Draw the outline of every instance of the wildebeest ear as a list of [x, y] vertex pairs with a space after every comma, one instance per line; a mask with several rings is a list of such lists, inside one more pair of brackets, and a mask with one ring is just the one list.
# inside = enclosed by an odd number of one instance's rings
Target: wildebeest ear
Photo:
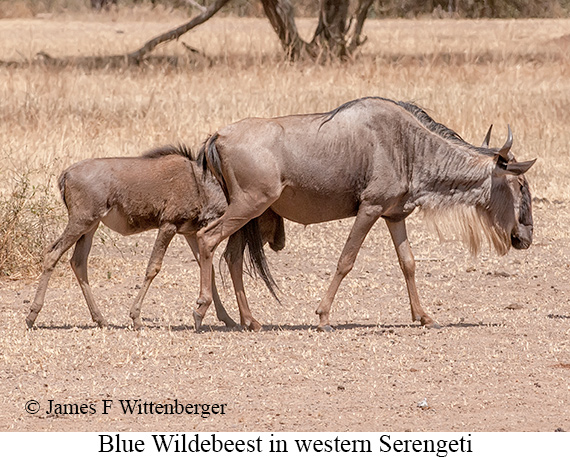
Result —
[[537, 159], [529, 161], [523, 162], [515, 162], [507, 163], [503, 160], [501, 156], [498, 156], [497, 163], [494, 173], [496, 176], [513, 175], [517, 176], [525, 173], [533, 166]]
[[516, 175], [520, 175], [525, 173], [533, 166], [537, 159], [532, 160], [524, 162], [518, 162], [508, 163], [506, 166], [506, 171], [511, 174]]

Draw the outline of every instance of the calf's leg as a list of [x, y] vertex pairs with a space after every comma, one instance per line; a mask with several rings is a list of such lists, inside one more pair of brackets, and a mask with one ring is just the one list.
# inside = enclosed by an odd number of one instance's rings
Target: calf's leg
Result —
[[76, 244], [70, 263], [78, 281], [86, 301], [93, 320], [95, 322], [101, 327], [107, 326], [107, 322], [103, 317], [95, 302], [88, 280], [87, 264], [89, 254], [92, 244], [93, 237], [97, 228], [98, 223], [89, 231], [80, 237]]
[[26, 320], [27, 328], [32, 328], [38, 315], [42, 308], [45, 300], [45, 296], [50, 278], [57, 263], [65, 252], [73, 245], [86, 233], [92, 228], [93, 221], [81, 224], [70, 220], [61, 236], [52, 244], [45, 255], [43, 263], [43, 269], [32, 305]]
[[165, 224], [160, 226], [156, 240], [148, 263], [144, 280], [140, 290], [130, 310], [130, 316], [133, 320], [134, 328], [137, 330], [143, 327], [142, 321], [140, 315], [142, 302], [153, 280], [160, 271], [165, 253], [169, 245], [177, 230], [175, 224]]
[[226, 260], [229, 268], [240, 314], [240, 324], [249, 330], [256, 331], [261, 330], [261, 324], [252, 316], [244, 289], [243, 276], [244, 244], [243, 239], [235, 234], [230, 237], [228, 243], [238, 243], [242, 245], [237, 249], [233, 250], [233, 255], [226, 256]]
[[246, 224], [247, 222], [263, 213], [277, 197], [269, 201], [261, 199], [257, 200], [253, 197], [245, 198], [238, 196], [231, 201], [223, 216], [208, 225], [197, 233], [200, 257], [200, 293], [197, 303], [200, 308], [209, 306], [212, 300], [212, 273], [213, 255], [216, 248], [219, 244]]
[[[211, 283], [213, 295], [213, 299], [218, 320], [225, 322], [226, 326], [231, 328], [237, 325], [235, 321], [229, 316], [223, 305], [219, 296], [215, 282], [215, 273], [212, 265], [212, 283]], [[208, 307], [199, 307], [197, 310], [193, 311], [193, 315], [195, 323], [195, 330], [198, 331], [201, 326], [202, 321], [205, 316]], [[185, 237], [199, 265], [200, 265], [198, 244], [195, 236], [185, 235]]]

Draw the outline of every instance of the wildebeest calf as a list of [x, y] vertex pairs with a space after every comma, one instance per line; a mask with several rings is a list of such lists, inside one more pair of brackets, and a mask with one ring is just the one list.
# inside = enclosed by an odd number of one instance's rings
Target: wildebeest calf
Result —
[[[77, 278], [93, 319], [101, 327], [108, 325], [96, 304], [88, 281], [87, 262], [94, 234], [100, 223], [123, 235], [130, 235], [158, 228], [158, 233], [147, 268], [143, 284], [130, 310], [130, 315], [137, 330], [143, 325], [140, 316], [141, 305], [151, 283], [160, 270], [165, 252], [175, 234], [183, 234], [198, 261], [198, 249], [195, 235], [199, 229], [222, 215], [228, 205], [218, 183], [209, 175], [204, 175], [185, 146], [173, 147], [168, 146], [148, 152], [139, 157], [86, 159], [71, 166], [62, 173], [59, 180], [61, 194], [68, 211], [68, 223], [63, 233], [51, 246], [45, 255], [43, 270], [35, 297], [26, 321], [28, 327], [32, 327], [43, 305], [50, 276], [62, 255], [75, 243], [75, 247], [71, 260], [71, 266]], [[263, 241], [269, 241], [274, 251], [284, 247], [284, 232], [282, 219], [273, 212], [267, 212], [259, 221]], [[228, 251], [241, 263], [241, 256], [247, 244], [247, 236], [242, 233], [228, 241]], [[224, 310], [216, 290], [214, 300], [218, 318], [228, 326], [236, 325]], [[207, 308], [193, 312], [198, 328]], [[249, 327], [252, 321], [241, 314], [241, 304], [240, 311], [242, 323]], [[212, 286], [215, 291], [215, 284], [213, 279]]]

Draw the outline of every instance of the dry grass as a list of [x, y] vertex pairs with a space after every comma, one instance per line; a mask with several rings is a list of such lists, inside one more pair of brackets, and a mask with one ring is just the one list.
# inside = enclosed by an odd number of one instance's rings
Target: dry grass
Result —
[[[137, 154], [151, 146], [182, 141], [195, 147], [220, 126], [247, 116], [272, 116], [290, 113], [326, 111], [350, 99], [370, 95], [414, 101], [429, 110], [433, 117], [461, 133], [468, 141], [480, 142], [489, 124], [495, 124], [495, 144], [502, 142], [509, 122], [514, 130], [517, 157], [525, 159], [540, 158], [530, 177], [535, 196], [552, 200], [568, 200], [570, 193], [565, 183], [570, 173], [567, 159], [569, 155], [570, 96], [568, 20], [481, 21], [428, 20], [424, 21], [385, 20], [367, 22], [368, 42], [356, 61], [317, 66], [307, 63], [292, 65], [282, 61], [279, 46], [266, 20], [221, 18], [213, 20], [181, 40], [204, 52], [209, 58], [189, 56], [182, 44], [172, 43], [159, 50], [158, 55], [179, 56], [177, 67], [164, 62], [139, 69], [92, 69], [80, 67], [56, 68], [48, 66], [0, 66], [0, 156], [6, 165], [0, 175], [3, 201], [14, 192], [14, 178], [32, 172], [36, 179], [30, 184], [44, 186], [68, 164], [87, 157]], [[0, 24], [0, 62], [32, 62], [40, 50], [54, 57], [121, 54], [136, 48], [149, 38], [181, 21], [166, 14], [141, 8], [104, 15], [88, 12], [55, 16], [48, 20], [34, 19], [3, 20]], [[314, 20], [301, 20], [299, 28], [307, 34], [314, 26]], [[36, 252], [29, 261], [38, 262]]]
[[[9, 229], [7, 240], [64, 224], [54, 177], [66, 166], [85, 157], [135, 155], [153, 146], [182, 141], [195, 148], [218, 127], [247, 116], [269, 116], [301, 112], [326, 111], [356, 97], [371, 95], [414, 101], [428, 109], [435, 119], [458, 131], [468, 141], [479, 144], [491, 122], [495, 125], [492, 145], [503, 144], [509, 122], [515, 135], [514, 153], [521, 159], [540, 158], [528, 177], [535, 197], [536, 242], [532, 249], [499, 259], [485, 255], [474, 261], [456, 244], [439, 245], [412, 216], [409, 231], [418, 263], [418, 284], [424, 304], [445, 327], [441, 332], [428, 332], [411, 325], [405, 289], [391, 244], [382, 223], [370, 233], [354, 269], [342, 285], [333, 309], [333, 321], [340, 329], [330, 336], [314, 333], [314, 309], [329, 280], [351, 221], [343, 221], [306, 228], [288, 223], [286, 251], [269, 259], [282, 292], [283, 305], [279, 308], [262, 288], [248, 280], [246, 285], [255, 316], [266, 324], [261, 334], [225, 332], [208, 316], [215, 331], [194, 335], [188, 310], [197, 294], [197, 268], [184, 244], [175, 242], [142, 310], [149, 328], [141, 333], [129, 332], [127, 310], [149, 254], [152, 236], [123, 239], [102, 233], [97, 237], [90, 263], [91, 283], [103, 311], [115, 327], [101, 332], [92, 326], [81, 293], [67, 264], [56, 271], [35, 333], [24, 331], [25, 309], [35, 290], [32, 272], [40, 257], [37, 240], [21, 241], [31, 249], [12, 258], [12, 276], [29, 280], [3, 281], [0, 290], [0, 428], [23, 430], [152, 430], [168, 428], [235, 431], [266, 430], [332, 431], [359, 430], [569, 430], [568, 341], [569, 269], [568, 213], [570, 166], [570, 77], [568, 20], [494, 21], [369, 21], [365, 32], [370, 38], [356, 61], [319, 66], [283, 63], [277, 41], [265, 20], [212, 19], [182, 41], [205, 52], [213, 60], [188, 58], [184, 47], [174, 42], [157, 53], [183, 57], [178, 66], [154, 63], [140, 69], [55, 68], [41, 65], [0, 65], [0, 223]], [[131, 17], [123, 13], [96, 16], [88, 12], [37, 19], [0, 20], [0, 61], [26, 62], [42, 50], [55, 57], [116, 54], [134, 49], [150, 36], [174, 25], [170, 17], [135, 9]], [[222, 419], [105, 416], [69, 417], [24, 414], [22, 405], [29, 399], [98, 403], [105, 399], [133, 398], [230, 403], [230, 414]], [[221, 298], [235, 316], [231, 288]], [[12, 225], [5, 224], [12, 208], [20, 208]], [[416, 403], [426, 397], [431, 409], [420, 410]], [[314, 22], [301, 21], [302, 30], [308, 34]], [[54, 237], [52, 228], [41, 239]]]

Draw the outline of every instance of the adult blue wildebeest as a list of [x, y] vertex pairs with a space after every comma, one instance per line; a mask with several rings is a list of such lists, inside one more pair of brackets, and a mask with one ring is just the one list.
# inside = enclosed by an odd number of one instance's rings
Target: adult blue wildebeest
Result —
[[211, 265], [213, 252], [220, 242], [270, 207], [281, 216], [304, 225], [357, 216], [341, 255], [331, 283], [316, 311], [320, 318], [318, 330], [330, 330], [329, 314], [332, 302], [342, 280], [352, 268], [360, 247], [373, 224], [381, 217], [385, 220], [394, 243], [407, 286], [413, 320], [431, 328], [439, 325], [421, 308], [415, 282], [415, 263], [407, 237], [405, 219], [418, 207], [436, 213], [445, 210], [462, 208], [460, 223], [474, 251], [487, 238], [500, 254], [505, 254], [511, 246], [518, 249], [528, 248], [532, 241], [531, 197], [528, 184], [523, 175], [535, 161], [517, 163], [510, 151], [512, 140], [510, 128], [507, 141], [501, 149], [489, 149], [490, 129], [482, 148], [472, 146], [450, 129], [436, 122], [424, 111], [413, 104], [371, 97], [351, 101], [328, 113], [288, 116], [269, 119], [249, 118], [225, 127], [209, 138], [202, 149], [204, 166], [208, 167], [221, 184], [230, 204], [224, 215], [197, 232], [201, 260], [201, 291], [197, 304], [204, 306], [211, 302]]

